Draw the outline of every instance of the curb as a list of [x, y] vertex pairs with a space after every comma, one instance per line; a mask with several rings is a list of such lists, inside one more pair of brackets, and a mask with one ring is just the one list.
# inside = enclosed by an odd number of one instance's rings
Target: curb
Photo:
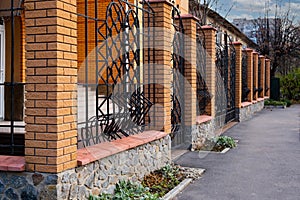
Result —
[[266, 109], [286, 109], [286, 106], [277, 106], [267, 105], [263, 107]]
[[172, 199], [179, 193], [184, 189], [191, 183], [193, 179], [189, 178], [188, 178], [186, 179], [185, 179], [178, 185], [166, 194], [163, 198], [163, 200], [170, 200]]
[[219, 154], [223, 154], [227, 153], [230, 149], [231, 148], [227, 148], [223, 149], [221, 152], [213, 151], [203, 151], [205, 150], [196, 151], [194, 152], [203, 153], [208, 153]]
[[[174, 188], [165, 195], [164, 195], [162, 199], [165, 200], [171, 200], [175, 198], [176, 196], [177, 195], [189, 185], [194, 179], [192, 178], [187, 178], [185, 179]], [[204, 169], [198, 168], [196, 169], [200, 170], [199, 174], [202, 176], [206, 170]]]

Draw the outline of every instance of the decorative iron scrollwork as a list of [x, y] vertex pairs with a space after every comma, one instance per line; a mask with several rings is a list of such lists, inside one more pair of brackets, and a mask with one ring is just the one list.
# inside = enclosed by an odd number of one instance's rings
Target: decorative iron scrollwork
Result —
[[248, 101], [248, 96], [250, 92], [250, 89], [248, 87], [248, 62], [247, 64], [248, 59], [247, 52], [243, 52], [242, 55], [242, 102], [244, 102]]
[[[216, 42], [217, 40], [216, 51], [216, 66], [219, 74], [220, 74], [222, 81], [217, 77], [216, 86], [216, 104], [217, 110], [216, 115], [222, 116], [225, 112], [225, 123], [235, 120], [235, 76], [236, 54], [235, 49], [230, 38], [227, 34], [228, 33], [218, 32]], [[226, 111], [224, 112], [222, 108], [223, 103], [222, 94], [224, 88], [226, 99]]]
[[[153, 49], [144, 48], [145, 41], [153, 41], [154, 34], [140, 32], [147, 30], [154, 24], [154, 13], [148, 1], [142, 0], [141, 4], [133, 4], [127, 1], [119, 0], [112, 0], [107, 6], [105, 15], [105, 19], [97, 19], [98, 4], [95, 3], [95, 18], [91, 18], [86, 11], [84, 16], [85, 20], [85, 32], [87, 35], [89, 29], [94, 28], [96, 33], [94, 42], [96, 47], [96, 55], [86, 62], [85, 74], [89, 74], [91, 69], [95, 69], [94, 73], [96, 77], [95, 86], [95, 115], [89, 118], [86, 115], [85, 122], [79, 125], [80, 132], [78, 143], [79, 147], [83, 147], [92, 145], [121, 138], [144, 131], [149, 111], [153, 104], [150, 99], [150, 91], [144, 89], [144, 85], [150, 84], [145, 82], [140, 68], [141, 64], [147, 65], [152, 62], [151, 57], [145, 58], [144, 54], [150, 55], [154, 55]], [[90, 99], [86, 92], [86, 110], [89, 111], [89, 104], [93, 103]], [[86, 35], [85, 42], [85, 48], [88, 49], [91, 44]], [[90, 79], [86, 77], [86, 91], [88, 90]], [[94, 21], [95, 27], [92, 27], [90, 21]], [[94, 66], [90, 66], [89, 62], [93, 62]]]
[[174, 32], [173, 40], [172, 45], [173, 46], [172, 61], [173, 66], [172, 69], [172, 73], [173, 79], [171, 85], [172, 94], [171, 99], [172, 106], [171, 111], [171, 121], [172, 125], [171, 132], [171, 137], [173, 140], [177, 137], [180, 138], [182, 133], [183, 123], [183, 118], [182, 105], [184, 105], [184, 93], [183, 95], [184, 87], [184, 79], [183, 81], [184, 69], [184, 28], [179, 9], [173, 6], [172, 12], [172, 16]]

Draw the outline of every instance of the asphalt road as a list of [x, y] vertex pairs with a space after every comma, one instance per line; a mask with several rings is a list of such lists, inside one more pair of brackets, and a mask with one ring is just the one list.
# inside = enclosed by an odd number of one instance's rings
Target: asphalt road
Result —
[[181, 157], [175, 162], [184, 166], [207, 169], [202, 178], [189, 185], [182, 193], [177, 196], [177, 200], [300, 200], [300, 105], [294, 105], [288, 109], [264, 110], [258, 113], [250, 120], [240, 123], [228, 130], [225, 134], [233, 137], [239, 140], [238, 146], [225, 154], [209, 154], [202, 159], [197, 152], [188, 152]]

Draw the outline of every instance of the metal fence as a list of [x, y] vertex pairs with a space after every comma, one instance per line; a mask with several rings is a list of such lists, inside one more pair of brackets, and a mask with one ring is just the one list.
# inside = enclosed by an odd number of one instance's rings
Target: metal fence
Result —
[[266, 96], [268, 96], [268, 92], [270, 88], [268, 86], [268, 80], [269, 78], [267, 74], [267, 65], [265, 65], [265, 75], [264, 73], [265, 77], [264, 94]]
[[259, 97], [261, 96], [263, 91], [263, 87], [261, 79], [262, 78], [261, 69], [262, 68], [261, 64], [261, 60], [259, 58], [258, 63], [258, 88], [257, 89]]
[[254, 100], [258, 91], [258, 89], [256, 85], [256, 81], [255, 81], [257, 77], [256, 78], [257, 75], [256, 68], [255, 64], [256, 66], [255, 60], [255, 56], [253, 56], [253, 77], [252, 75], [253, 79], [253, 98]]
[[247, 52], [243, 52], [242, 55], [242, 102], [244, 102], [248, 101], [248, 96], [250, 92], [250, 89], [248, 87], [248, 62], [247, 64], [248, 59]]
[[[216, 116], [223, 119], [224, 116], [225, 123], [231, 122], [231, 121], [235, 120], [235, 76], [236, 54], [235, 49], [232, 43], [230, 37], [226, 34], [228, 33], [218, 32], [216, 36], [217, 36], [216, 55], [216, 66], [217, 70], [216, 85]], [[222, 97], [225, 95], [225, 98]]]
[[[154, 27], [154, 13], [150, 5], [145, 1], [137, 2], [134, 4], [127, 1], [118, 0], [114, 0], [107, 5], [106, 12], [98, 12], [101, 6], [95, 0], [94, 3], [86, 1], [77, 8], [81, 8], [78, 14], [78, 38], [84, 38], [78, 43], [83, 45], [82, 53], [79, 50], [79, 61], [82, 61], [78, 74], [79, 78], [78, 87], [78, 147], [80, 148], [96, 144], [121, 138], [144, 131], [145, 127], [147, 123], [146, 118], [150, 109], [153, 104], [150, 99], [151, 94], [156, 95], [149, 88], [145, 89], [147, 75], [141, 70], [148, 70], [148, 77], [151, 74], [149, 65], [154, 62], [154, 51], [149, 43], [154, 42], [155, 31], [149, 31], [150, 27]], [[155, 99], [154, 95], [151, 99]]]
[[184, 59], [184, 28], [179, 9], [173, 6], [172, 11], [172, 19], [174, 31], [172, 46], [173, 50], [172, 55], [172, 76], [173, 76], [171, 84], [171, 89], [172, 93], [171, 98], [171, 122], [172, 126], [171, 131], [172, 145], [175, 146], [180, 145], [184, 140], [184, 132], [182, 131], [184, 127], [184, 119], [183, 121], [184, 114], [183, 110], [184, 100]]
[[22, 38], [24, 31], [22, 27], [23, 1], [17, 0], [8, 0], [6, 1], [1, 1], [0, 6], [0, 154], [5, 155], [24, 155], [24, 140], [25, 126], [23, 121], [24, 113], [24, 75], [23, 56], [22, 45], [24, 45]]
[[197, 27], [196, 25], [197, 31], [196, 39], [197, 49], [197, 59], [196, 63], [197, 67], [197, 99], [199, 108], [197, 110], [197, 115], [210, 114], [206, 112], [206, 108], [210, 101], [211, 97], [207, 86], [205, 81], [206, 73], [206, 56], [205, 39], [205, 35], [201, 27], [201, 24], [197, 23]]

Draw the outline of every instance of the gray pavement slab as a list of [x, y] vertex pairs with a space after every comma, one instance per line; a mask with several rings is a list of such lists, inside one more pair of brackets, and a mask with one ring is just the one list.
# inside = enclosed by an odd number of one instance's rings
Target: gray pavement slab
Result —
[[204, 168], [206, 171], [202, 178], [192, 183], [180, 194], [175, 198], [179, 200], [300, 200], [300, 105], [295, 105], [286, 109], [264, 110], [254, 115], [252, 119], [238, 124], [223, 134], [228, 135], [239, 141], [238, 146], [225, 154], [209, 154], [203, 158], [196, 152], [189, 152], [174, 161], [183, 166], [199, 168]]

